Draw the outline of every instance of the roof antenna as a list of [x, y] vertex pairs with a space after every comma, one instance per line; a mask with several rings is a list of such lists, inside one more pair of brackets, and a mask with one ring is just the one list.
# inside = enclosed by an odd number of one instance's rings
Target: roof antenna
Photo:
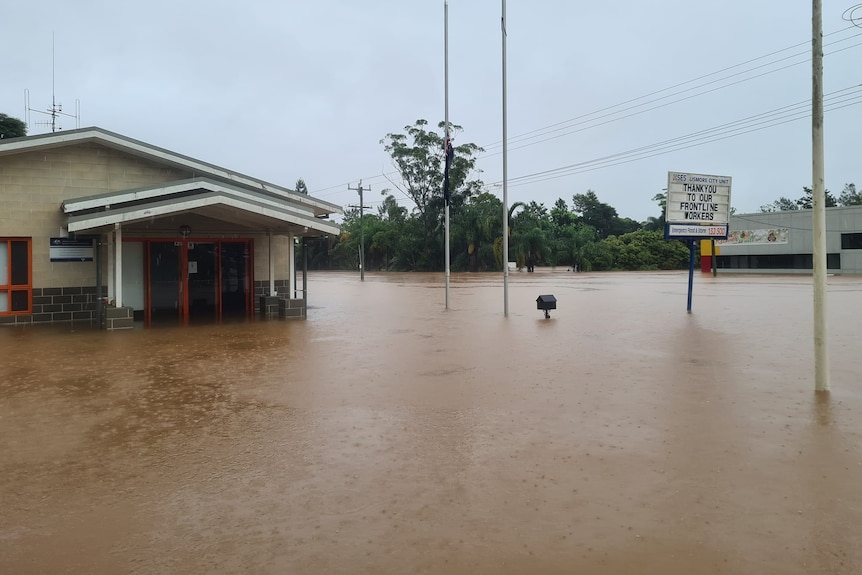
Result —
[[30, 111], [47, 115], [51, 117], [50, 121], [36, 122], [36, 125], [50, 126], [53, 133], [63, 128], [58, 126], [58, 117], [65, 116], [75, 118], [76, 122], [76, 128], [80, 128], [80, 100], [76, 99], [76, 109], [75, 114], [71, 114], [63, 112], [61, 103], [57, 105], [55, 97], [55, 49], [54, 34], [52, 31], [52, 105], [45, 111], [31, 108], [29, 102], [29, 90], [25, 89], [24, 93], [25, 101], [25, 123], [29, 129], [30, 123]]

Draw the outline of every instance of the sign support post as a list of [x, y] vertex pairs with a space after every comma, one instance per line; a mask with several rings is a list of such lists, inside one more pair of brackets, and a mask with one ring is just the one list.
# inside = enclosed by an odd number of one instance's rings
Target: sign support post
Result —
[[687, 305], [687, 311], [690, 315], [692, 308], [693, 281], [695, 266], [695, 240], [689, 240], [690, 257], [689, 266], [688, 288]]

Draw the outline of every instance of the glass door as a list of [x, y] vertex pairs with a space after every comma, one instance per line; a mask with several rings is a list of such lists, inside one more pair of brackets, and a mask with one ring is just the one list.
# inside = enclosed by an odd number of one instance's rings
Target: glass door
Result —
[[187, 260], [186, 266], [187, 272], [186, 278], [187, 284], [186, 289], [187, 297], [188, 321], [192, 323], [209, 323], [218, 321], [219, 301], [219, 294], [217, 290], [219, 261], [215, 242], [196, 242], [188, 241], [186, 250]]
[[183, 240], [173, 241], [148, 241], [147, 246], [146, 292], [145, 297], [147, 311], [145, 318], [148, 326], [219, 322], [224, 319], [243, 320], [251, 318], [253, 314], [251, 244], [249, 240], [231, 241], [211, 240], [207, 241]]
[[148, 262], [149, 266], [148, 293], [148, 304], [149, 320], [151, 325], [176, 325], [180, 322], [182, 309], [181, 252], [182, 242], [169, 241], [165, 242], [159, 242], [153, 241], [148, 243]]
[[250, 251], [248, 242], [234, 242], [222, 241], [220, 250], [221, 298], [222, 319], [243, 320], [249, 318], [251, 305], [249, 272], [250, 268], [249, 256]]

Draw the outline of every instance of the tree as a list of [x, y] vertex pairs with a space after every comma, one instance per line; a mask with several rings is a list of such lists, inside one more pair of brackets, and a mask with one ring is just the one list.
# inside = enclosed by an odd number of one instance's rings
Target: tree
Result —
[[[796, 201], [797, 205], [802, 209], [812, 209], [813, 205], [813, 190], [808, 187], [803, 187], [805, 195]], [[837, 202], [828, 189], [825, 192], [825, 207], [837, 207]]]
[[613, 255], [613, 265], [615, 269], [631, 270], [680, 269], [687, 266], [690, 252], [682, 242], [665, 240], [662, 233], [658, 231], [640, 230], [617, 237], [613, 236], [603, 241]]
[[[421, 218], [431, 209], [442, 206], [442, 201], [444, 146], [444, 137], [427, 129], [428, 122], [421, 118], [412, 126], [404, 127], [406, 134], [388, 134], [381, 141], [386, 152], [389, 153], [400, 177], [401, 183], [392, 182], [395, 186], [413, 200]], [[467, 180], [475, 166], [475, 154], [484, 151], [477, 144], [466, 143], [453, 147], [454, 157], [449, 171], [451, 204], [461, 205], [471, 195], [480, 191], [483, 183], [479, 180]], [[462, 131], [461, 126], [450, 124], [450, 138], [454, 141], [456, 135]], [[445, 122], [440, 122], [437, 127], [444, 130]]]
[[471, 272], [498, 270], [502, 267], [497, 261], [495, 254], [495, 241], [502, 238], [502, 202], [494, 195], [486, 191], [470, 198], [467, 203], [452, 216], [453, 235], [452, 240], [453, 270], [467, 270]]
[[853, 183], [845, 184], [844, 189], [839, 196], [838, 201], [838, 205], [843, 206], [862, 205], [862, 193], [857, 193], [855, 184]]
[[308, 189], [305, 182], [303, 178], [299, 178], [295, 184], [295, 192], [301, 194], [308, 195]]
[[[398, 171], [399, 177], [396, 181], [390, 180], [397, 189], [414, 201], [420, 230], [418, 253], [413, 256], [417, 269], [429, 270], [442, 268], [444, 257], [443, 224], [444, 136], [427, 129], [428, 121], [420, 119], [412, 126], [405, 126], [405, 134], [388, 134], [381, 141]], [[472, 142], [453, 146], [454, 156], [449, 170], [450, 192], [450, 202], [453, 213], [462, 207], [468, 198], [481, 191], [483, 184], [479, 179], [468, 179], [475, 168], [476, 154], [483, 150]], [[450, 138], [454, 140], [455, 136], [463, 130], [460, 126], [449, 124]], [[446, 128], [442, 121], [437, 127]]]
[[770, 204], [761, 205], [760, 209], [762, 213], [776, 212], [781, 211], [791, 211], [798, 210], [799, 206], [796, 201], [787, 198], [782, 196], [777, 200]]
[[578, 219], [576, 215], [569, 210], [565, 200], [558, 198], [550, 212], [552, 222], [555, 226], [564, 227], [575, 223]]
[[[528, 272], [532, 272], [535, 265], [545, 262], [549, 259], [551, 252], [551, 245], [548, 239], [547, 228], [551, 225], [547, 210], [543, 204], [532, 201], [530, 203], [516, 202], [509, 208], [510, 234], [509, 240], [511, 253], [515, 256], [518, 267], [527, 267]], [[519, 207], [524, 209], [514, 217], [514, 210]]]
[[385, 198], [379, 207], [378, 205], [378, 214], [382, 220], [397, 222], [403, 222], [407, 219], [408, 212], [407, 208], [400, 206], [394, 196], [389, 193], [390, 189], [384, 189], [381, 193]]
[[0, 139], [22, 137], [27, 135], [27, 128], [25, 123], [17, 118], [11, 117], [3, 113], [0, 113]]
[[601, 238], [605, 238], [613, 234], [616, 222], [619, 218], [616, 209], [609, 205], [601, 202], [593, 190], [589, 190], [584, 194], [575, 194], [573, 197], [573, 208], [576, 213], [580, 214], [581, 219], [584, 223], [593, 227]]
[[659, 205], [661, 211], [659, 217], [649, 217], [643, 225], [643, 228], [652, 231], [662, 231], [665, 229], [666, 219], [666, 213], [667, 195], [666, 192], [657, 194], [651, 199]]

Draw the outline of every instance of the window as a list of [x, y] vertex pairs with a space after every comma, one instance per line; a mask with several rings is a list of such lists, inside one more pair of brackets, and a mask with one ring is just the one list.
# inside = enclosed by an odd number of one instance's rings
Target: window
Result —
[[32, 251], [30, 238], [0, 238], [0, 315], [19, 314], [26, 314], [31, 312], [31, 276], [31, 263]]
[[[813, 258], [811, 254], [772, 254], [762, 255], [737, 255], [717, 256], [717, 268], [722, 269], [801, 269], [808, 270], [813, 269]], [[841, 270], [840, 253], [828, 253], [827, 258], [827, 269]]]
[[862, 249], [862, 233], [842, 233], [841, 236], [841, 248], [846, 250], [853, 249]]

